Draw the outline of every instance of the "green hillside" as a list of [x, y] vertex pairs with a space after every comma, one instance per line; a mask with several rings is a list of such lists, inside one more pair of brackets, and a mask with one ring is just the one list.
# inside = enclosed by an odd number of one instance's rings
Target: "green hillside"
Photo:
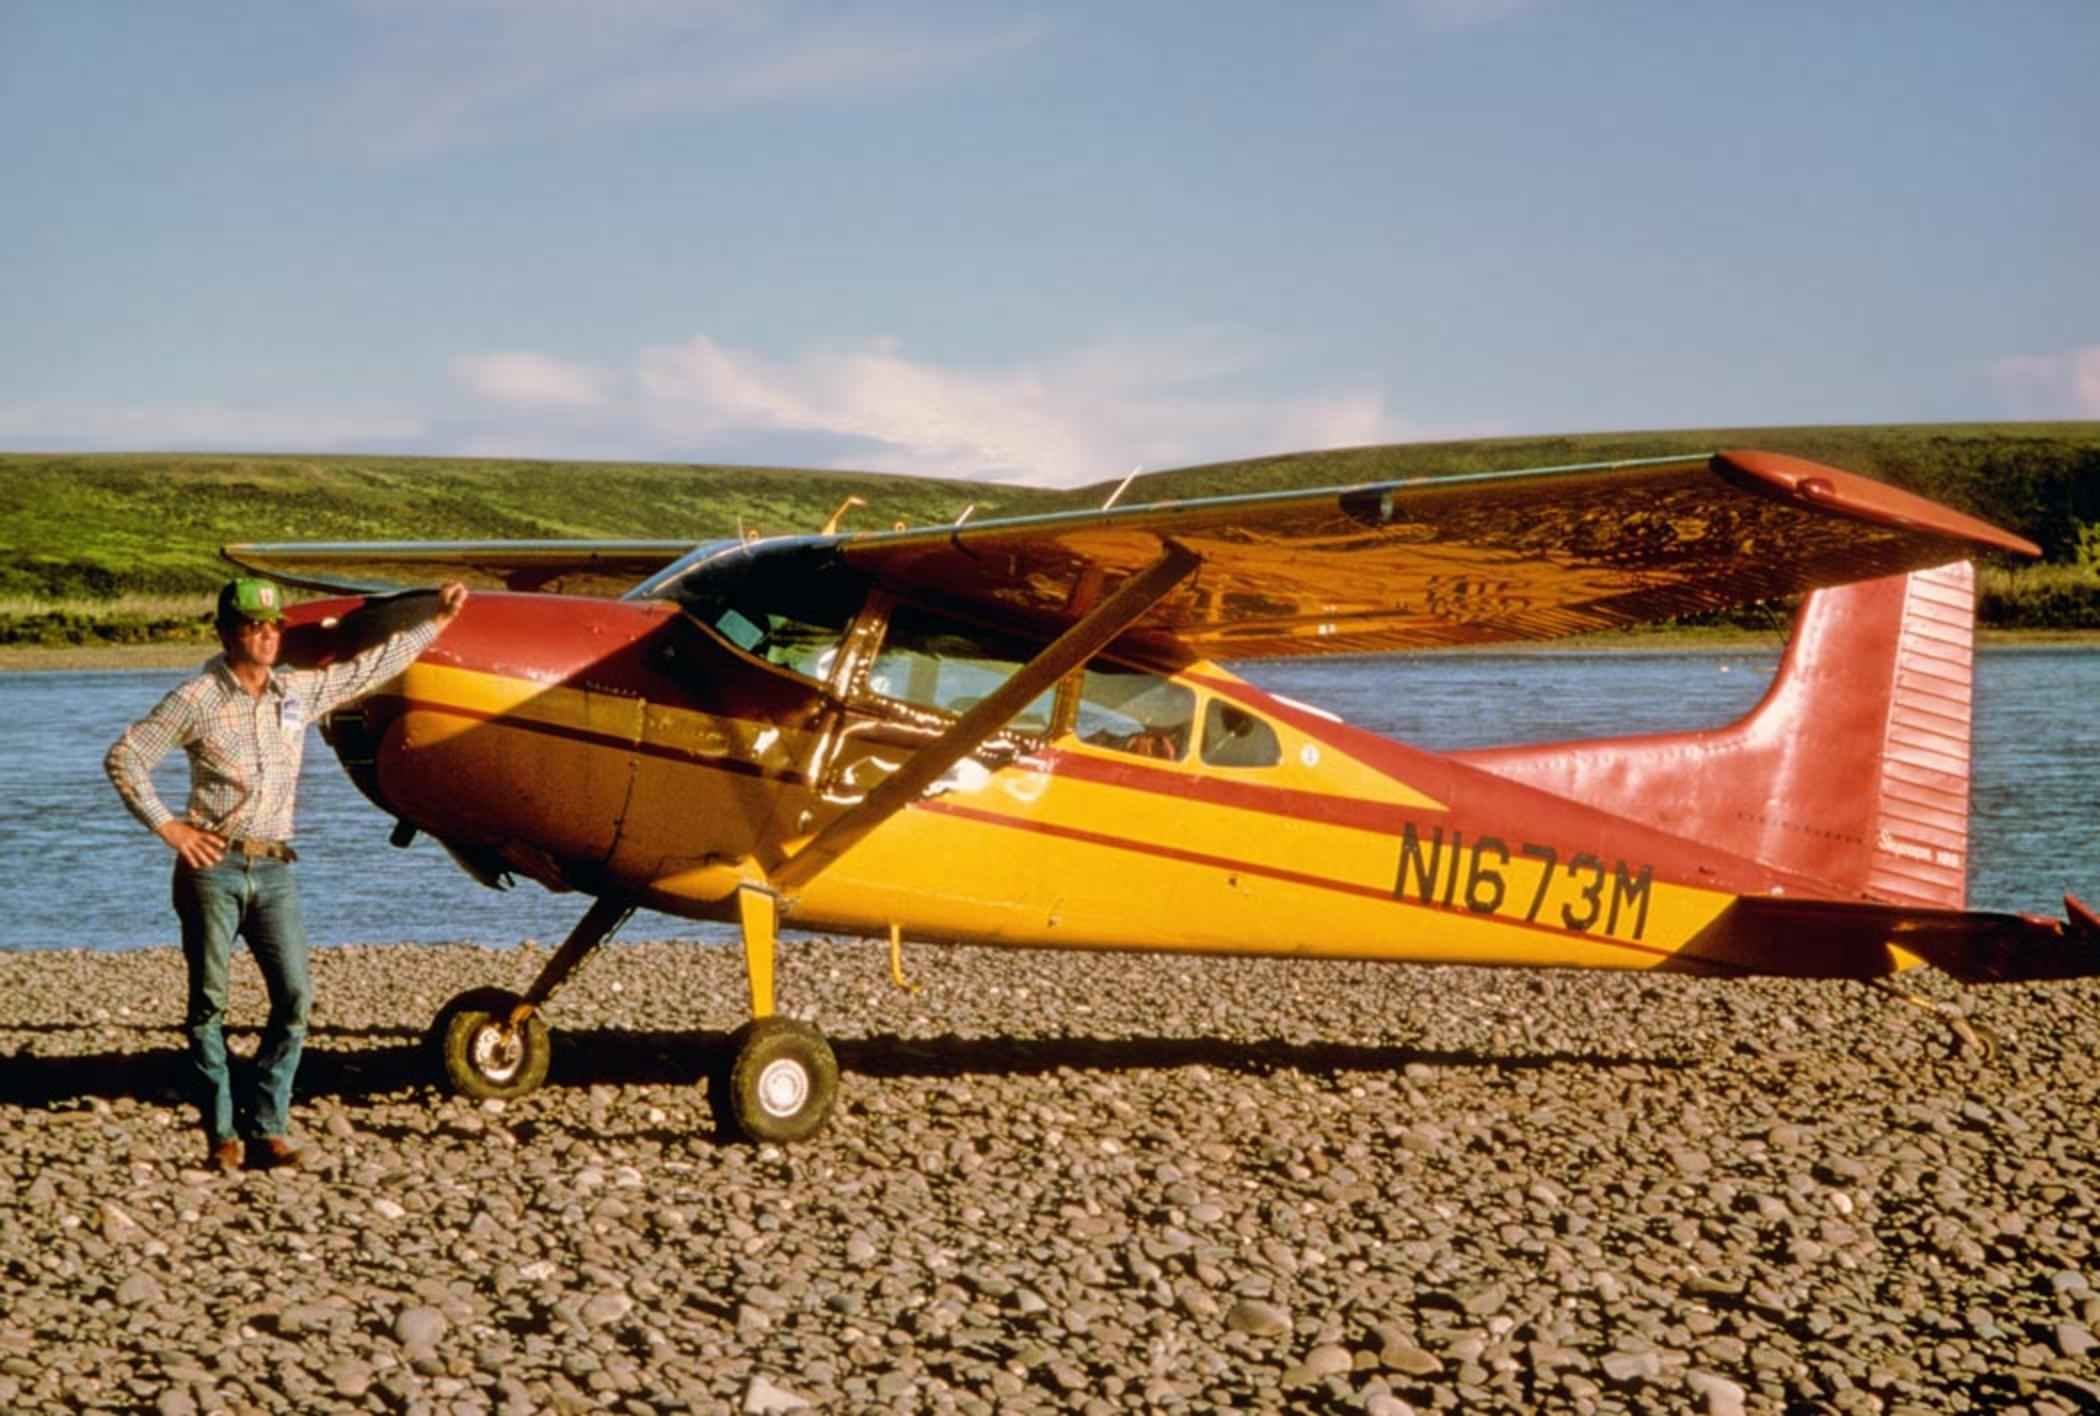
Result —
[[[0, 460], [0, 643], [86, 643], [205, 637], [208, 593], [227, 574], [216, 547], [234, 540], [597, 537], [693, 538], [814, 530], [846, 496], [866, 499], [846, 524], [870, 526], [950, 520], [974, 502], [977, 518], [1099, 505], [1114, 483], [1064, 491], [919, 478], [767, 468], [333, 456], [164, 454], [13, 454]], [[1746, 447], [1792, 453], [1882, 478], [2019, 531], [2044, 547], [2047, 564], [2021, 570], [1986, 568], [1982, 610], [1986, 624], [2100, 630], [2100, 423], [2015, 423], [1664, 431], [1382, 446], [1259, 458], [1145, 475], [1124, 494], [1124, 503]]]
[[770, 533], [816, 529], [845, 496], [860, 495], [887, 520], [949, 520], [974, 501], [980, 516], [1041, 508], [1047, 494], [1026, 489], [932, 479], [759, 468], [330, 456], [62, 455], [0, 454], [0, 595], [76, 599], [124, 594], [176, 594], [210, 589], [226, 577], [218, 546], [244, 540], [457, 539], [638, 537], [709, 539], [751, 528]]

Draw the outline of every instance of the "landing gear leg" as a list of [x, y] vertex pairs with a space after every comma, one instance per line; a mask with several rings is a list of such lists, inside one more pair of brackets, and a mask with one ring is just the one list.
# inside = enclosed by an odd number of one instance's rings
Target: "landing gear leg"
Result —
[[468, 990], [449, 1001], [439, 1012], [428, 1035], [441, 1060], [445, 1080], [456, 1093], [479, 1099], [513, 1099], [530, 1094], [543, 1084], [551, 1058], [551, 1038], [538, 1009], [595, 948], [619, 928], [633, 912], [633, 903], [612, 897], [598, 898], [522, 997], [496, 987]]
[[751, 1020], [732, 1035], [725, 1064], [715, 1073], [713, 1101], [718, 1123], [753, 1140], [781, 1142], [799, 1140], [816, 1133], [827, 1121], [836, 1097], [838, 1075], [835, 1057], [820, 1031], [808, 1023], [775, 1015], [774, 981], [778, 914], [778, 899], [769, 889], [749, 884], [739, 889], [739, 911], [751, 998]]

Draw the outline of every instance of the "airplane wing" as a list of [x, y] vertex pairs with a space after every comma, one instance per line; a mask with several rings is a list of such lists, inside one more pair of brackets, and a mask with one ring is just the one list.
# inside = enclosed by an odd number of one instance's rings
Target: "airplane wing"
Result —
[[363, 595], [458, 578], [478, 588], [616, 596], [694, 550], [697, 542], [665, 540], [493, 540], [489, 541], [440, 541], [247, 543], [224, 546], [220, 554], [238, 566], [298, 588]]
[[1620, 627], [1946, 563], [1989, 550], [2039, 555], [2025, 539], [1895, 487], [1800, 459], [1755, 451], [1403, 480], [997, 519], [865, 534], [793, 536], [751, 542], [529, 541], [236, 544], [221, 551], [233, 563], [297, 586], [356, 594], [458, 577], [476, 585], [577, 594], [699, 596], [733, 585], [783, 587], [844, 569], [899, 593], [947, 604], [966, 615], [1055, 635], [1156, 559], [1170, 541], [1200, 557], [1198, 571], [1136, 623], [1120, 642], [1136, 651], [1175, 660], [1355, 653], [1546, 639]]
[[1941, 564], [1990, 550], [2039, 555], [2027, 540], [1895, 487], [1800, 459], [1750, 451], [1481, 474], [1162, 503], [858, 535], [757, 543], [693, 565], [695, 590], [712, 575], [787, 571], [794, 562], [842, 561], [887, 587], [1002, 623], [1021, 621], [1050, 631], [1068, 623], [1175, 542], [1201, 557], [1201, 568], [1126, 634], [1124, 645], [1173, 658], [1244, 658], [1365, 652], [1544, 639], [1623, 626]]

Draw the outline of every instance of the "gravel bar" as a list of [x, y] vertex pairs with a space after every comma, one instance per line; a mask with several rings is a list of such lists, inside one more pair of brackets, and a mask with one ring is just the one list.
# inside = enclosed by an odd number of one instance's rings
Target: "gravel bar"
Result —
[[[831, 1036], [846, 1077], [830, 1129], [789, 1149], [722, 1141], [701, 1080], [743, 1008], [741, 958], [720, 946], [646, 942], [609, 945], [551, 1004], [556, 1051], [549, 1086], [522, 1102], [477, 1104], [439, 1094], [422, 1034], [442, 1001], [468, 986], [529, 982], [548, 950], [371, 944], [316, 954], [317, 1008], [294, 1117], [312, 1161], [305, 1171], [210, 1176], [190, 1111], [175, 1100], [183, 967], [175, 951], [0, 953], [0, 1411], [903, 1411], [1160, 1410], [1868, 1412], [2100, 1410], [2100, 1146], [2095, 1143], [2100, 984], [1966, 990], [1923, 972], [1913, 985], [1998, 1045], [1985, 1061], [1939, 1016], [1862, 985], [906, 947], [916, 994], [890, 985], [884, 946], [814, 940], [784, 950], [781, 997]], [[251, 1051], [265, 1005], [246, 956], [236, 967], [235, 1048]]]

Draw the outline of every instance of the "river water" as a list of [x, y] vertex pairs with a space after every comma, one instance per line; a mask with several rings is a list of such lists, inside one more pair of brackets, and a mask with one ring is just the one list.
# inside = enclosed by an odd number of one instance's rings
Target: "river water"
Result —
[[[0, 674], [0, 839], [9, 863], [0, 914], [0, 950], [71, 948], [119, 950], [175, 943], [168, 898], [169, 853], [126, 814], [101, 773], [102, 754], [118, 734], [185, 676], [176, 670]], [[1776, 665], [1775, 654], [1528, 653], [1280, 662], [1250, 666], [1245, 675], [1274, 692], [1333, 710], [1352, 723], [1432, 749], [1703, 726], [1729, 719], [1754, 704]], [[1980, 654], [1972, 820], [1972, 907], [2056, 912], [2065, 889], [2100, 900], [2100, 651], [2005, 650]], [[398, 851], [386, 842], [391, 822], [361, 798], [318, 737], [309, 742], [299, 800], [300, 884], [314, 943], [468, 941], [501, 946], [563, 938], [587, 902], [527, 883], [502, 894], [477, 886], [425, 837]], [[630, 937], [728, 939], [728, 929], [646, 913], [626, 927]], [[179, 752], [162, 765], [163, 798], [180, 803], [187, 773]]]

